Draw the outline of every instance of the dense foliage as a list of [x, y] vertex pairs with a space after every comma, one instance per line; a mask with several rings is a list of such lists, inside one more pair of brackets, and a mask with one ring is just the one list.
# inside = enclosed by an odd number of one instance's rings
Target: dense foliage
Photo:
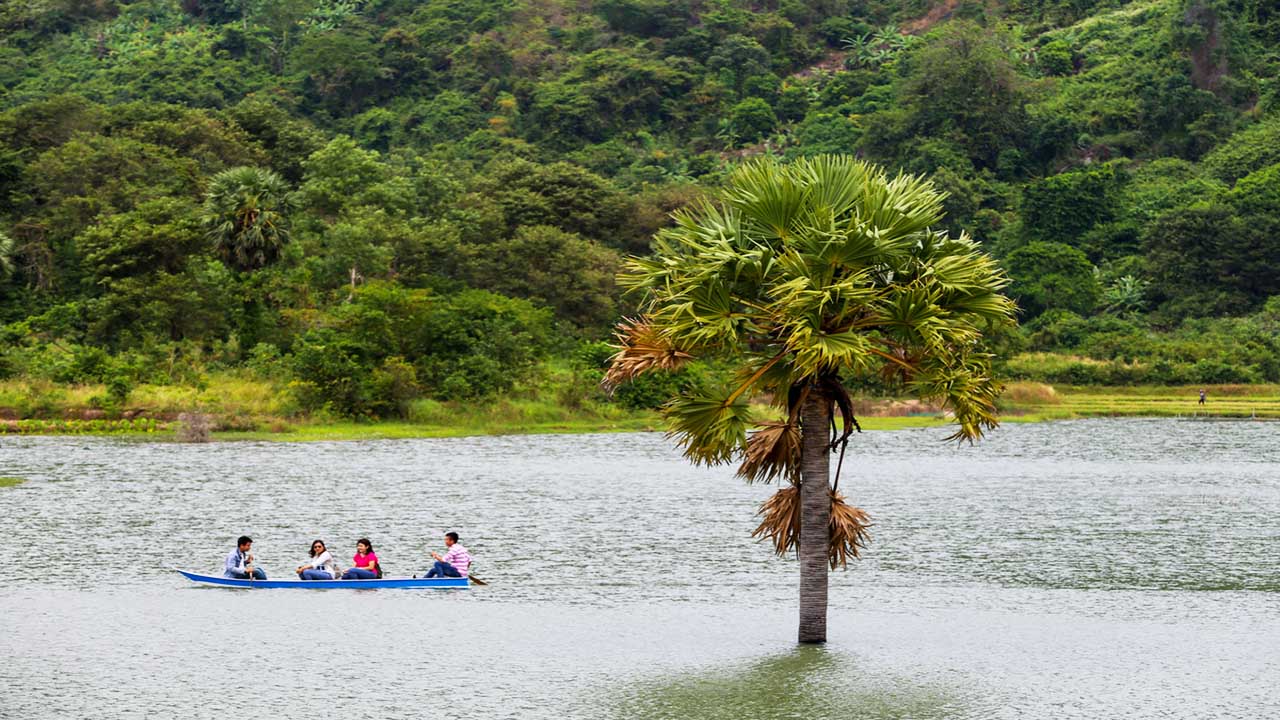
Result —
[[212, 368], [244, 368], [290, 383], [302, 405], [348, 415], [393, 415], [412, 397], [479, 398], [508, 390], [545, 358], [600, 339], [628, 305], [613, 281], [623, 256], [647, 253], [652, 235], [747, 156], [852, 152], [894, 168], [930, 175], [945, 193], [948, 231], [967, 230], [1008, 267], [1025, 330], [1001, 339], [1003, 352], [1054, 351], [1141, 368], [1108, 380], [1280, 380], [1271, 296], [1280, 292], [1280, 12], [1266, 0], [971, 0], [919, 1], [565, 0], [97, 0], [0, 5], [0, 373], [69, 382], [109, 382], [120, 399], [139, 382], [190, 383]]

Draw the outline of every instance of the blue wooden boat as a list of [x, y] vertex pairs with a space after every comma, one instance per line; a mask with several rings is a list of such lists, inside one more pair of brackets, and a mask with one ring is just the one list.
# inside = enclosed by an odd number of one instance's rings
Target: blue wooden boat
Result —
[[229, 578], [221, 576], [211, 576], [176, 570], [182, 575], [193, 582], [211, 585], [242, 588], [290, 588], [313, 589], [367, 589], [390, 588], [469, 588], [468, 578], [439, 577], [435, 578], [386, 578], [366, 580], [334, 580], [304, 581], [297, 579], [282, 579], [254, 580]]

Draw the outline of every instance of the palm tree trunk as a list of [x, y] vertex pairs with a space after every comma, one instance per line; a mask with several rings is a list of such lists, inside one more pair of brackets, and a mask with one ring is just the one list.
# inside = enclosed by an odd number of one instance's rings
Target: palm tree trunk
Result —
[[800, 562], [800, 600], [799, 643], [825, 643], [828, 596], [828, 565], [830, 534], [829, 530], [831, 506], [829, 490], [829, 440], [828, 431], [830, 420], [826, 398], [815, 387], [805, 400], [801, 410], [802, 453], [801, 460], [801, 523], [798, 553]]

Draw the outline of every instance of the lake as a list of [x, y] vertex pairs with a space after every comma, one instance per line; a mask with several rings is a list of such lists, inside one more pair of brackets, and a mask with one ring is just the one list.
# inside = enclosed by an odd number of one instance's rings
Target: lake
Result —
[[[232, 443], [186, 445], [105, 438], [25, 437], [0, 439], [0, 474], [29, 478], [20, 486], [0, 489], [0, 523], [10, 544], [9, 579], [0, 590], [0, 717], [687, 718], [1247, 718], [1280, 717], [1280, 425], [1258, 422], [1098, 420], [1006, 425], [974, 447], [944, 443], [941, 428], [855, 435], [845, 460], [840, 489], [874, 517], [873, 542], [862, 561], [832, 575], [828, 645], [802, 649], [795, 646], [798, 565], [750, 539], [756, 506], [775, 488], [742, 483], [729, 468], [691, 467], [661, 434], [494, 437], [300, 444]], [[319, 537], [347, 564], [358, 537], [370, 536], [390, 575], [422, 573], [445, 530], [458, 530], [490, 586], [459, 590], [305, 591], [201, 588], [178, 576], [171, 567], [218, 573], [238, 534], [253, 535], [258, 561], [272, 577], [287, 577]]]

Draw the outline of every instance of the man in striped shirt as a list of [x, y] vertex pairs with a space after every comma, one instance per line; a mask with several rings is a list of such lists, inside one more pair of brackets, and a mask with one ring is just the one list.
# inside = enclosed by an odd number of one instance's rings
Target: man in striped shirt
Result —
[[468, 577], [469, 568], [471, 557], [467, 549], [458, 543], [459, 535], [453, 531], [445, 533], [445, 543], [448, 551], [443, 556], [433, 551], [432, 556], [435, 560], [434, 566], [427, 573], [425, 577], [429, 578], [438, 577]]

